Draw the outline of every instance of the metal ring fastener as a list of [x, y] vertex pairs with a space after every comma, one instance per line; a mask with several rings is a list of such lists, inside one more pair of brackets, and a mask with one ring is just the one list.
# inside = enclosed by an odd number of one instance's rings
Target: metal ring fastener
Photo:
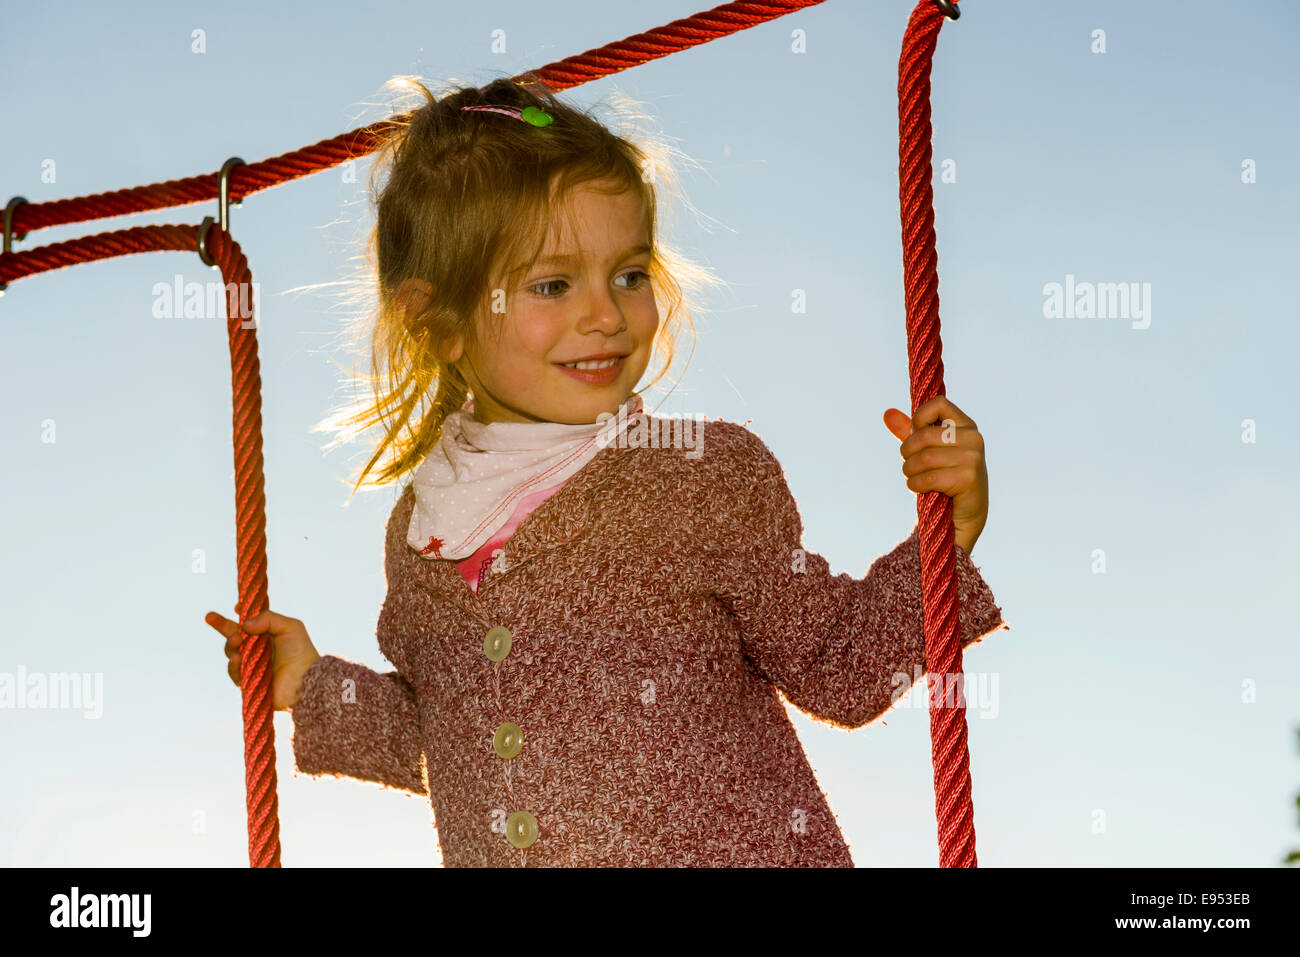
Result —
[[949, 0], [934, 0], [935, 3], [939, 10], [950, 20], [957, 20], [960, 16], [960, 10], [957, 5]]
[[[231, 157], [225, 161], [219, 172], [219, 203], [218, 222], [220, 227], [224, 232], [229, 228], [229, 205], [240, 206], [241, 202], [229, 203], [229, 179], [231, 170], [237, 166], [246, 165], [241, 158]], [[208, 232], [214, 221], [210, 216], [204, 218], [198, 232], [197, 241], [198, 255], [205, 265], [216, 268], [217, 264], [211, 257], [207, 249], [206, 243]]]
[[16, 196], [10, 199], [3, 212], [3, 241], [2, 250], [4, 254], [12, 253], [12, 241], [20, 240], [26, 236], [26, 232], [14, 237], [12, 230], [12, 221], [14, 212], [18, 206], [28, 202], [25, 197]]
[[[17, 206], [28, 202], [24, 197], [16, 196], [10, 199], [3, 212], [3, 236], [0, 250], [5, 254], [11, 253], [13, 241], [20, 240], [26, 236], [26, 232], [14, 237], [12, 230], [12, 221], [14, 212]], [[0, 283], [0, 295], [7, 289], [9, 283]]]

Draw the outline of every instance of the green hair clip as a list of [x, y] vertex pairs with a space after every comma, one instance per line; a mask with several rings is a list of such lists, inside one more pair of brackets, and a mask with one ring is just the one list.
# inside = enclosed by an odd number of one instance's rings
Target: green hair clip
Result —
[[514, 107], [502, 106], [467, 106], [460, 109], [464, 111], [480, 111], [500, 113], [523, 121], [537, 127], [544, 127], [554, 122], [553, 116], [535, 106], [528, 106], [520, 110]]

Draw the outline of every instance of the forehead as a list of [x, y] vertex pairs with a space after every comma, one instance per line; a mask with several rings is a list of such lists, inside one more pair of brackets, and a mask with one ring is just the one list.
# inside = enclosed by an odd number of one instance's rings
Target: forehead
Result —
[[567, 190], [553, 207], [543, 256], [616, 243], [632, 244], [648, 240], [648, 225], [644, 200], [638, 191], [621, 184], [604, 181], [596, 184], [584, 183]]

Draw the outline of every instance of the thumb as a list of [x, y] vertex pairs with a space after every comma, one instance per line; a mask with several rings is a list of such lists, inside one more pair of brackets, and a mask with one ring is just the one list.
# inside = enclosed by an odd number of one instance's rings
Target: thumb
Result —
[[911, 417], [896, 408], [890, 408], [884, 413], [883, 421], [887, 429], [897, 438], [901, 441], [905, 440], [911, 433]]
[[240, 621], [239, 626], [243, 631], [249, 634], [259, 634], [267, 631], [271, 624], [271, 613], [265, 611], [250, 618]]
[[268, 634], [272, 636], [278, 636], [302, 629], [301, 622], [296, 619], [280, 614], [268, 609], [241, 623], [241, 627], [250, 634]]

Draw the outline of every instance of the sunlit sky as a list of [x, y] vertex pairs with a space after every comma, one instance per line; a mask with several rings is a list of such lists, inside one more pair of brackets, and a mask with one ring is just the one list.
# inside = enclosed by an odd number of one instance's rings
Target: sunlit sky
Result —
[[[934, 184], [947, 395], [977, 422], [986, 442], [992, 507], [974, 557], [1010, 625], [965, 654], [968, 677], [997, 693], [967, 714], [980, 866], [1273, 866], [1300, 841], [1294, 802], [1300, 787], [1300, 661], [1294, 627], [1297, 443], [1290, 407], [1300, 327], [1294, 281], [1299, 252], [1296, 8], [1286, 3], [968, 2], [940, 34], [933, 79], [935, 164], [950, 161], [956, 180]], [[136, 255], [16, 281], [0, 302], [3, 438], [0, 673], [84, 673], [102, 678], [102, 710], [0, 709], [0, 862], [10, 865], [248, 866], [240, 701], [205, 611], [232, 613], [236, 595], [228, 358], [223, 319], [155, 318], [154, 284], [212, 280], [195, 254]], [[639, 100], [700, 168], [686, 173], [688, 196], [703, 215], [678, 214], [671, 238], [728, 282], [697, 319], [698, 343], [682, 381], [656, 410], [750, 423], [782, 462], [805, 523], [805, 545], [855, 577], [909, 534], [917, 514], [883, 410], [908, 404], [897, 172], [897, 59], [911, 2], [830, 2], [562, 94], [583, 106], [619, 92]], [[35, 203], [212, 171], [232, 154], [254, 162], [386, 116], [381, 85], [396, 74], [486, 83], [696, 12], [702, 2], [230, 3], [24, 4], [7, 11], [0, 51], [7, 128], [0, 187]], [[333, 337], [346, 315], [327, 286], [349, 275], [370, 215], [364, 199], [368, 160], [256, 194], [232, 212], [232, 227], [259, 281], [271, 608], [306, 621], [318, 649], [389, 671], [374, 638], [384, 592], [383, 531], [395, 489], [346, 500], [361, 448], [322, 453], [325, 436], [309, 431], [341, 397]], [[859, 867], [937, 865], [928, 715], [918, 705], [850, 733], [790, 713]], [[288, 713], [275, 716], [284, 866], [440, 864], [429, 802], [360, 782], [294, 776]], [[1137, 283], [1146, 319], [1050, 315], [1048, 286]], [[17, 249], [147, 222], [197, 223], [216, 208], [209, 204], [36, 232]], [[806, 291], [807, 313], [791, 313], [794, 289]]]

